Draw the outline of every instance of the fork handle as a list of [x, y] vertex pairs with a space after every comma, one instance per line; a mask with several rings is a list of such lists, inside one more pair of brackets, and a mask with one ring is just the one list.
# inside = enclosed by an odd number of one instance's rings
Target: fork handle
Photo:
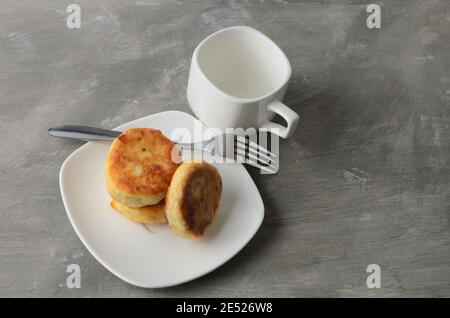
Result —
[[118, 131], [110, 130], [86, 126], [72, 125], [64, 125], [60, 126], [52, 127], [48, 129], [48, 134], [52, 136], [63, 138], [79, 140], [90, 141], [112, 141], [123, 132]]
[[[89, 141], [112, 141], [123, 132], [118, 131], [110, 130], [87, 126], [73, 125], [63, 125], [59, 126], [52, 127], [48, 129], [48, 134], [55, 137], [78, 140]], [[179, 148], [189, 149], [201, 151], [206, 151], [210, 152], [213, 150], [211, 142], [214, 140], [213, 138], [208, 140], [200, 142], [188, 143], [175, 142]]]

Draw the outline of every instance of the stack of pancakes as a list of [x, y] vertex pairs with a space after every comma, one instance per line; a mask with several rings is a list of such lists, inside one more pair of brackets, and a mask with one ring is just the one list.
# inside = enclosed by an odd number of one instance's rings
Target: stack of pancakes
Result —
[[177, 147], [158, 130], [147, 128], [130, 128], [114, 140], [109, 151], [105, 165], [106, 187], [112, 199], [111, 206], [132, 221], [149, 224], [168, 223], [173, 231], [179, 236], [196, 239], [202, 237], [206, 228], [213, 220], [219, 204], [222, 188], [220, 175], [215, 167], [204, 162], [192, 162], [179, 164], [181, 157]]

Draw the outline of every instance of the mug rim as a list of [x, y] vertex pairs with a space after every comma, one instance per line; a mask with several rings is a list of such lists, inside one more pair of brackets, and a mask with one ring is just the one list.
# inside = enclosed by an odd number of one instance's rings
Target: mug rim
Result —
[[[209, 85], [213, 87], [216, 91], [223, 95], [228, 99], [234, 102], [239, 103], [250, 103], [259, 101], [264, 99], [274, 94], [278, 91], [282, 89], [288, 82], [291, 77], [292, 73], [292, 68], [290, 63], [286, 55], [276, 43], [266, 35], [260, 31], [248, 26], [231, 26], [219, 30], [211, 34], [204, 39], [199, 43], [194, 51], [193, 56], [193, 60], [195, 64], [196, 64], [201, 75], [206, 81]], [[210, 80], [206, 75], [203, 70], [200, 66], [198, 59], [198, 53], [207, 41], [221, 33], [233, 29], [239, 29], [249, 31], [255, 33], [259, 36], [262, 36], [263, 38], [274, 46], [276, 50], [278, 50], [282, 57], [285, 61], [287, 66], [287, 72], [285, 78], [281, 82], [279, 86], [268, 93], [260, 96], [251, 98], [239, 97], [232, 95], [227, 93], [221, 89]]]

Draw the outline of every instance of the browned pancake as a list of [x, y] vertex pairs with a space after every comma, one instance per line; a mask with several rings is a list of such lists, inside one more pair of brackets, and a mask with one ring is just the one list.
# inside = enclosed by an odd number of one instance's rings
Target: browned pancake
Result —
[[141, 207], [156, 204], [164, 198], [173, 175], [179, 164], [172, 160], [172, 153], [174, 144], [158, 130], [147, 128], [132, 128], [127, 130], [114, 140], [109, 151], [105, 165], [106, 186], [108, 191], [112, 198], [127, 207]]
[[188, 162], [179, 166], [172, 179], [166, 199], [166, 214], [170, 227], [177, 235], [188, 238], [198, 239], [202, 237], [207, 227], [212, 223], [219, 205], [222, 189], [222, 183], [220, 175], [215, 167], [205, 162]]

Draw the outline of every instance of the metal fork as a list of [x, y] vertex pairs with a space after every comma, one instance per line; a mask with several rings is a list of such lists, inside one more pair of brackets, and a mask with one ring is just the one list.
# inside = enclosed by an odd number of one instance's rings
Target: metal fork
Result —
[[[199, 142], [185, 143], [173, 141], [177, 146], [181, 148], [207, 152], [228, 160], [225, 162], [235, 162], [248, 164], [264, 171], [272, 175], [278, 171], [279, 163], [278, 156], [272, 152], [245, 137], [232, 134], [224, 134], [216, 135]], [[112, 141], [122, 133], [121, 131], [110, 130], [86, 126], [72, 125], [64, 125], [48, 128], [48, 134], [52, 136], [71, 139], [87, 141]]]

